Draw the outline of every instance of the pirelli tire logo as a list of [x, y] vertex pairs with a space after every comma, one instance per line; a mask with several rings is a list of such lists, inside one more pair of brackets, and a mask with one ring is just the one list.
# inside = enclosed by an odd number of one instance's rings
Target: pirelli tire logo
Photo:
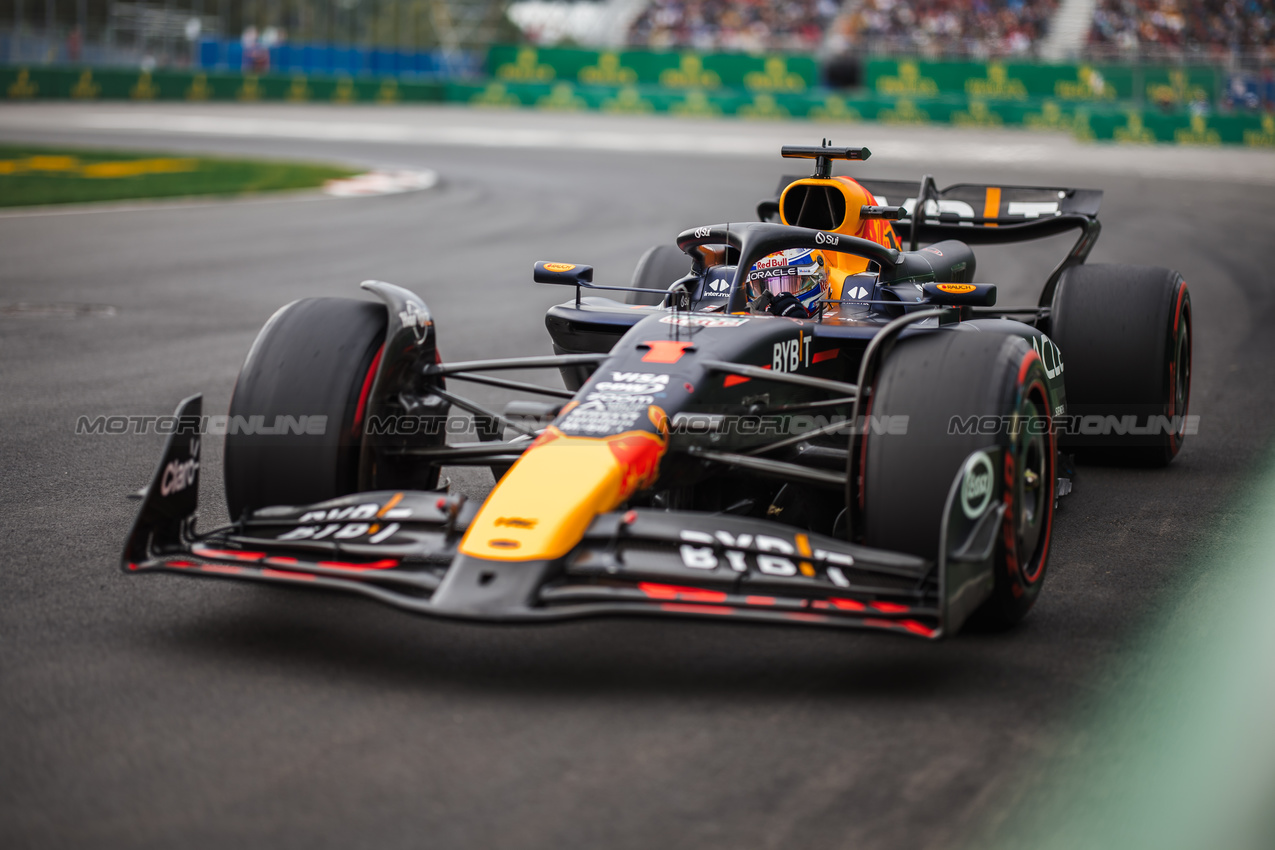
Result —
[[990, 505], [994, 488], [994, 466], [987, 452], [979, 451], [969, 457], [964, 467], [959, 496], [963, 513], [970, 520], [977, 520], [984, 514]]

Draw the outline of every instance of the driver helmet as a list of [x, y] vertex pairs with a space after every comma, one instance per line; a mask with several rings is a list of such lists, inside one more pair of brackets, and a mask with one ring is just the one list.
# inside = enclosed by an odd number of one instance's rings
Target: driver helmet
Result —
[[822, 251], [806, 248], [792, 248], [771, 254], [758, 261], [749, 271], [746, 281], [750, 303], [767, 291], [773, 296], [788, 292], [796, 297], [811, 316], [817, 311], [819, 299], [828, 297], [829, 285]]

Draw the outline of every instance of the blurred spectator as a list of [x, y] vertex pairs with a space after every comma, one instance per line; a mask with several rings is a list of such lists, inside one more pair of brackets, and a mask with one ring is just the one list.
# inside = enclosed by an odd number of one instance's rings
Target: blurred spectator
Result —
[[277, 40], [277, 31], [272, 28], [267, 28], [261, 35], [255, 26], [250, 25], [245, 28], [241, 37], [241, 43], [243, 47], [243, 70], [252, 73], [264, 73], [270, 71], [270, 56], [269, 49]]
[[653, 0], [629, 28], [628, 39], [630, 45], [656, 47], [688, 47], [705, 50], [717, 49], [751, 51], [770, 49], [813, 50], [820, 47], [829, 24], [839, 11], [838, 0]]
[[1269, 111], [1275, 110], [1275, 69], [1267, 67], [1259, 72], [1236, 72], [1229, 74], [1222, 102], [1227, 108], [1254, 111], [1261, 109]]
[[1099, 0], [1088, 40], [1093, 47], [1107, 47], [1122, 53], [1187, 53], [1215, 56], [1237, 53], [1275, 54], [1275, 0]]
[[954, 55], [980, 57], [1033, 55], [1038, 41], [1048, 32], [1050, 19], [1057, 9], [1057, 0], [885, 0], [850, 0], [837, 26], [836, 39], [838, 48], [858, 49], [873, 52], [910, 53], [937, 56]]
[[73, 64], [80, 62], [82, 43], [81, 33], [78, 26], [72, 29], [67, 37], [66, 46], [68, 61]]

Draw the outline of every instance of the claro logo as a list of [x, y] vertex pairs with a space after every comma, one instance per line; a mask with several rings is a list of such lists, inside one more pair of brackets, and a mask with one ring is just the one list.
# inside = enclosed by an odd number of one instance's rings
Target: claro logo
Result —
[[166, 465], [161, 476], [160, 489], [161, 495], [165, 497], [182, 491], [195, 483], [200, 465], [198, 459], [200, 447], [200, 440], [194, 438], [191, 442], [189, 459], [183, 461], [173, 460]]
[[962, 509], [968, 519], [973, 520], [978, 519], [986, 510], [992, 497], [994, 469], [990, 457], [985, 453], [980, 451], [969, 458], [965, 466], [964, 477], [961, 487], [961, 501]]

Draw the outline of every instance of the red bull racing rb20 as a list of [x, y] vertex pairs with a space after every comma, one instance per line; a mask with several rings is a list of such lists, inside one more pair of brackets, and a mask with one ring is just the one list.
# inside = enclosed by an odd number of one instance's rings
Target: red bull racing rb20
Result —
[[[202, 533], [195, 528], [203, 417], [199, 395], [185, 400], [123, 551], [125, 571], [267, 582], [358, 593], [414, 613], [469, 620], [527, 623], [588, 616], [632, 614], [876, 629], [934, 639], [954, 634], [971, 621], [1002, 628], [1021, 620], [1039, 596], [1047, 574], [1055, 509], [1070, 487], [1073, 455], [1097, 454], [1123, 464], [1168, 464], [1186, 437], [1192, 343], [1190, 298], [1181, 276], [1169, 269], [1085, 263], [1100, 231], [1100, 191], [1058, 187], [958, 185], [939, 190], [934, 181], [855, 180], [831, 174], [833, 162], [866, 160], [867, 149], [785, 146], [783, 156], [814, 163], [813, 176], [785, 180], [778, 197], [760, 202], [758, 220], [693, 227], [645, 254], [628, 286], [603, 286], [583, 262], [535, 262], [533, 280], [574, 290], [545, 316], [554, 355], [448, 363], [439, 353], [440, 332], [421, 296], [384, 282], [362, 284], [375, 300], [311, 298], [285, 305], [266, 323], [249, 351], [234, 390], [228, 422], [285, 422], [284, 428], [228, 428], [223, 471], [231, 525]], [[998, 305], [996, 283], [977, 280], [974, 248], [1074, 232], [1076, 242], [1044, 281], [1035, 304]], [[439, 484], [442, 467], [488, 466], [497, 481], [485, 500], [469, 500]], [[474, 383], [536, 398], [495, 409], [462, 394]], [[560, 374], [562, 387], [511, 378], [530, 369]], [[470, 438], [454, 439], [457, 418], [474, 425]]]

